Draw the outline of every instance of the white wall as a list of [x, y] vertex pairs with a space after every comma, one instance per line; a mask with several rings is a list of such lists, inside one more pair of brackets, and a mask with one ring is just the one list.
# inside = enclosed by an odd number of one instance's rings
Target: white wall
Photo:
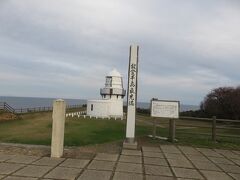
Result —
[[[123, 100], [114, 100], [116, 101], [110, 100], [88, 100], [87, 105], [87, 115], [91, 116], [104, 117], [123, 117]], [[93, 110], [91, 110], [91, 105], [93, 105]]]

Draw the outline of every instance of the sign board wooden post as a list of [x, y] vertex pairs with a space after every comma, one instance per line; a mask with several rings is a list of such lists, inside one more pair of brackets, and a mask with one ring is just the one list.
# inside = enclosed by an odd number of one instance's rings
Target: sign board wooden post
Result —
[[[151, 117], [157, 117], [168, 118], [169, 120], [169, 140], [172, 142], [174, 142], [175, 138], [175, 119], [179, 119], [180, 103], [179, 101], [160, 100], [156, 99], [152, 99], [151, 102]], [[156, 135], [156, 128], [155, 126], [154, 128], [154, 132], [153, 136], [155, 139]], [[156, 126], [156, 123], [154, 123], [155, 125]]]
[[135, 45], [131, 45], [133, 46], [130, 46], [129, 67], [128, 76], [128, 85], [127, 104], [127, 115], [126, 134], [126, 141], [124, 142], [124, 146], [127, 147], [133, 146], [132, 147], [134, 148], [138, 146], [137, 145], [135, 141], [135, 124], [136, 116], [137, 96], [137, 88], [138, 68], [138, 56], [139, 46]]

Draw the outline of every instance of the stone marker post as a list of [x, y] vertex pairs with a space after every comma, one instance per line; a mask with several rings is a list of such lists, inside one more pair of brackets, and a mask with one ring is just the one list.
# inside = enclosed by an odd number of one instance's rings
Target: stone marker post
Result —
[[65, 123], [66, 105], [65, 101], [61, 99], [57, 100], [55, 100], [53, 104], [53, 112], [52, 116], [53, 120], [52, 127], [52, 133], [51, 152], [51, 157], [59, 158], [62, 157], [63, 153], [64, 141], [64, 135]]
[[139, 46], [135, 45], [131, 45], [133, 46], [130, 46], [129, 68], [128, 77], [128, 88], [127, 107], [127, 116], [126, 135], [126, 140], [123, 145], [124, 145], [125, 148], [137, 149], [137, 144], [135, 141], [135, 122], [136, 116], [137, 96], [137, 88], [138, 68], [138, 56]]

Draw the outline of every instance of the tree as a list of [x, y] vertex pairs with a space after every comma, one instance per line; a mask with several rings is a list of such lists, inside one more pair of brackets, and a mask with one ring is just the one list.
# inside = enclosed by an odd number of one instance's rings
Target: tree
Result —
[[235, 88], [233, 87], [221, 87], [213, 90], [208, 94], [206, 96], [201, 104], [201, 110], [202, 110], [209, 116], [217, 116], [217, 118], [237, 119], [239, 119], [240, 115], [240, 87]]

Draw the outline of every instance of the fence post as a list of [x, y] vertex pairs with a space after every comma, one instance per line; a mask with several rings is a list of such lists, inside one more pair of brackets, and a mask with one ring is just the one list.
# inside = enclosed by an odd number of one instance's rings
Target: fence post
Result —
[[212, 119], [212, 139], [215, 143], [216, 141], [216, 116], [213, 116]]
[[155, 140], [156, 136], [156, 118], [153, 118], [153, 137]]
[[170, 142], [174, 142], [175, 138], [175, 119], [170, 119], [169, 122], [169, 138]]

